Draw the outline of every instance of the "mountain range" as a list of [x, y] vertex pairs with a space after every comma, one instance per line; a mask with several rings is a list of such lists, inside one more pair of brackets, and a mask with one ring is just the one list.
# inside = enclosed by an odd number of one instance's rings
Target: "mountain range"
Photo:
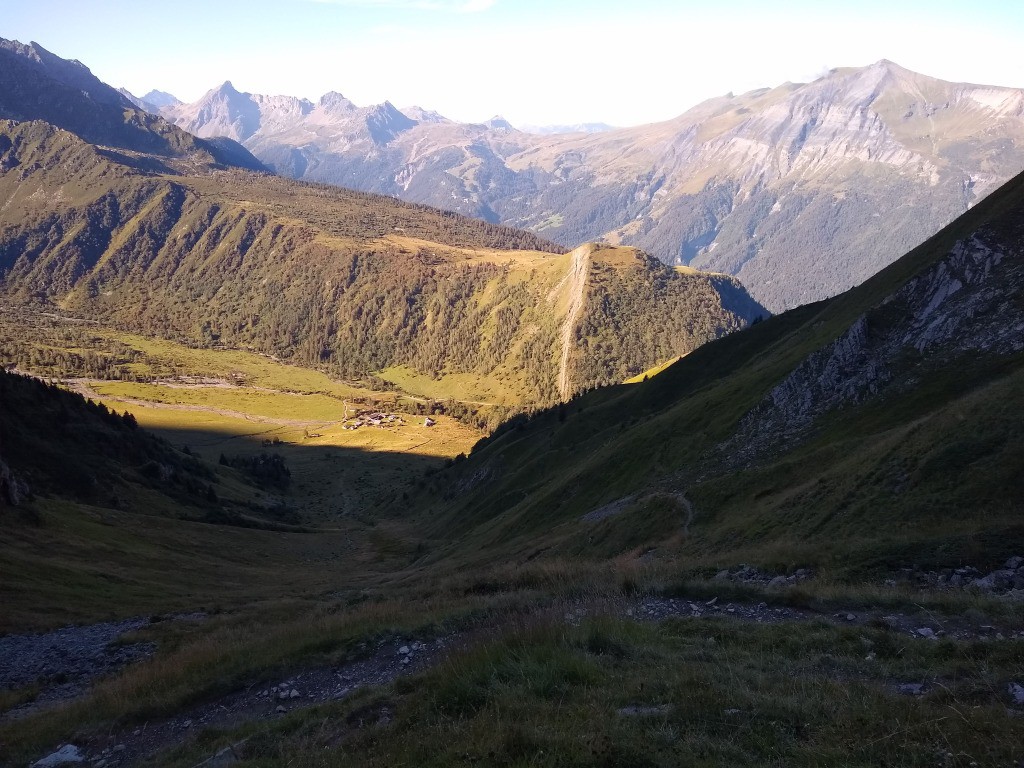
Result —
[[72, 132], [86, 140], [107, 147], [150, 154], [164, 161], [264, 169], [258, 160], [236, 142], [218, 136], [203, 141], [139, 107], [119, 92], [97, 79], [84, 64], [59, 58], [36, 43], [25, 44], [0, 38], [0, 116], [19, 121], [43, 120]]
[[[635, 248], [583, 245], [571, 252], [529, 233], [375, 195], [301, 183], [237, 168], [225, 169], [211, 153], [202, 164], [196, 150], [185, 156], [109, 152], [114, 139], [142, 146], [150, 128], [159, 150], [162, 133], [213, 146], [153, 117], [124, 138], [120, 122], [99, 122], [86, 131], [94, 144], [71, 134], [72, 122], [0, 120], [0, 297], [13, 304], [60, 308], [84, 318], [194, 345], [244, 347], [348, 377], [365, 377], [398, 368], [436, 379], [453, 374], [471, 378], [489, 401], [511, 406], [551, 403], [593, 386], [621, 381], [766, 315], [734, 278], [669, 267]], [[115, 109], [131, 116], [119, 94], [99, 91]], [[342, 101], [326, 99], [325, 109], [348, 109]]]
[[518, 130], [499, 117], [480, 124], [454, 122], [419, 107], [401, 110], [388, 103], [361, 108], [334, 92], [317, 101], [244, 93], [225, 82], [194, 103], [161, 106], [160, 114], [199, 137], [227, 136], [244, 144], [266, 165], [281, 174], [395, 196], [534, 231], [568, 247], [591, 240], [638, 246], [667, 262], [737, 275], [758, 300], [775, 312], [832, 295], [861, 282], [964, 211], [1024, 167], [1024, 92], [1018, 89], [944, 82], [882, 60], [868, 67], [836, 69], [809, 84], [794, 83], [711, 99], [667, 122], [587, 133], [539, 135]]

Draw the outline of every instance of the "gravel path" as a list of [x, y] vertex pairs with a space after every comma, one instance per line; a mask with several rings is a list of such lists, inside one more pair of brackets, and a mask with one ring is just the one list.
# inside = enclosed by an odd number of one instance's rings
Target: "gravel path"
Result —
[[[139, 726], [76, 742], [81, 754], [97, 768], [135, 765], [163, 750], [189, 741], [205, 727], [231, 728], [247, 722], [271, 720], [285, 716], [291, 711], [345, 698], [361, 688], [386, 685], [401, 676], [415, 673], [435, 664], [461, 638], [450, 636], [423, 642], [411, 640], [386, 641], [366, 651], [365, 657], [342, 665], [310, 668], [272, 682], [264, 681], [193, 707], [170, 718], [151, 721]], [[215, 753], [231, 748], [229, 743], [219, 745]]]
[[562, 400], [569, 400], [572, 394], [569, 369], [571, 351], [575, 348], [574, 340], [576, 327], [585, 302], [586, 292], [586, 282], [590, 267], [590, 259], [593, 248], [589, 245], [583, 245], [571, 252], [572, 260], [570, 270], [566, 277], [569, 281], [570, 304], [563, 322], [561, 333], [561, 351], [558, 378], [558, 387]]

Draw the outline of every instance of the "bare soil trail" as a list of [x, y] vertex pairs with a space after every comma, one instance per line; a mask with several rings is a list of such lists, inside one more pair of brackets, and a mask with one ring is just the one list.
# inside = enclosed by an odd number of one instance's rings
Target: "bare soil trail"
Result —
[[568, 400], [572, 394], [569, 373], [569, 362], [575, 336], [575, 330], [585, 302], [587, 277], [589, 273], [592, 250], [591, 245], [583, 245], [571, 252], [572, 262], [568, 276], [569, 282], [570, 304], [561, 328], [561, 354], [558, 378], [558, 386], [561, 400]]

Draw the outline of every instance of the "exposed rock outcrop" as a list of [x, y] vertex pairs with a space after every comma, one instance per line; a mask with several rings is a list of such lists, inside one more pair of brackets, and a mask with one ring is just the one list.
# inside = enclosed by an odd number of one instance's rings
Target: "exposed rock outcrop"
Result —
[[0, 507], [6, 505], [17, 506], [29, 497], [31, 492], [30, 486], [24, 479], [20, 477], [0, 458]]
[[831, 411], [919, 383], [915, 363], [922, 355], [950, 359], [969, 353], [1010, 354], [1024, 350], [1024, 304], [1020, 301], [1024, 287], [1024, 269], [1014, 247], [1003, 243], [996, 234], [983, 232], [957, 242], [947, 256], [860, 317], [834, 341], [811, 354], [742, 419], [735, 435], [719, 448], [733, 466], [755, 463], [762, 455], [805, 437], [817, 418]]

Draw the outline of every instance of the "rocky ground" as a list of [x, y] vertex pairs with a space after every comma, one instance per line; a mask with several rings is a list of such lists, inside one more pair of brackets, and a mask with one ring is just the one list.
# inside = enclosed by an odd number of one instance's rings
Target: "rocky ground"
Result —
[[[51, 703], [73, 698], [83, 693], [95, 679], [112, 673], [127, 664], [146, 658], [155, 652], [156, 646], [151, 643], [121, 643], [118, 638], [150, 624], [153, 618], [134, 618], [121, 621], [82, 626], [70, 626], [49, 632], [0, 637], [0, 690], [16, 690], [32, 687], [39, 689], [30, 702], [0, 715], [0, 719], [18, 717]], [[203, 614], [172, 617], [176, 620], [200, 620]]]
[[[100, 768], [134, 765], [165, 748], [188, 741], [206, 727], [227, 728], [245, 723], [282, 717], [293, 710], [343, 698], [362, 687], [386, 685], [402, 675], [414, 673], [434, 663], [457, 638], [441, 637], [424, 642], [413, 640], [385, 641], [374, 649], [367, 649], [365, 658], [337, 667], [318, 667], [302, 670], [275, 683], [255, 685], [204, 703], [169, 718], [147, 722], [141, 726], [62, 746], [68, 755], [73, 755], [81, 762]], [[226, 765], [235, 760], [230, 744], [224, 744], [202, 765]], [[386, 713], [375, 713], [375, 718], [386, 717]], [[34, 765], [61, 765], [43, 762]]]
[[1008, 559], [1002, 567], [986, 573], [976, 567], [970, 566], [934, 571], [927, 571], [916, 568], [904, 568], [896, 579], [890, 579], [888, 583], [895, 585], [900, 580], [922, 587], [945, 590], [966, 589], [988, 594], [1002, 594], [1024, 600], [1024, 556], [1017, 555]]
[[[988, 595], [1000, 595], [1024, 601], [1024, 556], [1017, 555], [1007, 559], [1002, 567], [986, 572], [974, 566], [967, 566], [928, 571], [915, 566], [905, 567], [884, 581], [887, 586], [908, 585], [919, 588], [946, 590], [969, 590]], [[769, 573], [747, 565], [741, 565], [734, 568], [721, 570], [714, 576], [715, 580], [762, 586], [772, 589], [782, 589], [810, 579], [814, 574], [807, 569], [802, 568], [788, 574]]]
[[[481, 629], [441, 636], [382, 640], [376, 647], [362, 646], [359, 658], [339, 666], [306, 668], [275, 682], [260, 681], [167, 718], [58, 747], [35, 763], [38, 767], [79, 763], [105, 768], [134, 765], [171, 746], [188, 742], [205, 727], [229, 728], [248, 722], [279, 718], [296, 709], [344, 698], [359, 688], [382, 685], [435, 664], [453, 648], [470, 644]], [[919, 642], [1024, 639], [1024, 629], [997, 624], [984, 624], [967, 617], [885, 611], [877, 609], [823, 613], [804, 608], [712, 599], [641, 597], [602, 601], [579, 601], [565, 610], [564, 621], [576, 625], [588, 617], [605, 615], [645, 622], [678, 618], [696, 620], [718, 618], [760, 623], [824, 621], [828, 623], [884, 627]], [[15, 718], [30, 708], [82, 695], [92, 680], [153, 653], [152, 644], [118, 645], [118, 637], [146, 625], [149, 619], [134, 619], [85, 627], [68, 627], [51, 633], [0, 638], [0, 685], [6, 688], [22, 687], [40, 679], [49, 680], [36, 702], [3, 715]], [[932, 685], [928, 680], [893, 680], [894, 691], [911, 696], [926, 694]], [[236, 760], [233, 744], [222, 744], [202, 766], [228, 765]], [[1024, 681], [1012, 684], [1007, 696], [1019, 708], [1024, 710]], [[740, 569], [740, 578], [768, 583], [777, 576]], [[365, 714], [376, 723], [391, 716], [385, 710]], [[178, 620], [197, 620], [197, 615]]]

